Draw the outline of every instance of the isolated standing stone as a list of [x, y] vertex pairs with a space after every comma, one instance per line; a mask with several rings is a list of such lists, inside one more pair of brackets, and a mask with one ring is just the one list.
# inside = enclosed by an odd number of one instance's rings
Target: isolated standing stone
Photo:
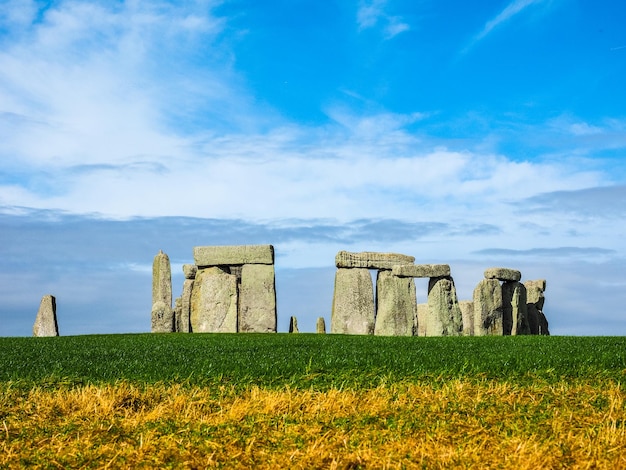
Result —
[[[179, 331], [182, 332], [187, 333], [191, 332], [190, 316], [191, 314], [191, 300], [192, 292], [195, 281], [194, 279], [185, 279], [183, 283], [183, 289], [181, 297], [181, 310], [179, 327]], [[194, 276], [195, 279], [195, 273]]]
[[42, 337], [59, 336], [56, 312], [56, 300], [54, 296], [50, 295], [44, 295], [40, 303], [40, 305], [33, 327], [33, 336], [38, 337]]
[[530, 329], [528, 321], [527, 304], [527, 296], [526, 287], [518, 281], [506, 281], [502, 286], [503, 308], [503, 329], [505, 335], [525, 335], [530, 334]]
[[299, 330], [297, 324], [297, 319], [295, 316], [291, 316], [290, 319], [289, 329], [289, 333], [299, 333]]
[[316, 325], [316, 332], [321, 334], [325, 334], [326, 332], [326, 326], [324, 317], [318, 317]]
[[241, 283], [239, 297], [239, 332], [276, 332], [277, 328], [276, 296], [275, 287], [275, 273], [273, 265], [247, 264], [242, 266], [241, 275]]
[[455, 286], [451, 277], [447, 276], [431, 278], [429, 282], [428, 295], [428, 312], [426, 327], [426, 336], [457, 336], [462, 335], [463, 329], [462, 314], [458, 302]]
[[151, 333], [169, 333], [174, 332], [175, 324], [174, 312], [170, 306], [159, 300], [153, 304], [151, 315]]
[[374, 334], [385, 336], [413, 336], [417, 313], [417, 308], [415, 284], [413, 278], [403, 278], [393, 275], [390, 270], [378, 271], [377, 278], [376, 313]]
[[155, 257], [153, 263], [152, 305], [159, 301], [163, 302], [171, 308], [172, 302], [172, 292], [171, 269], [169, 257], [160, 250], [159, 252]]
[[357, 268], [380, 269], [391, 269], [396, 265], [412, 264], [415, 260], [414, 256], [409, 256], [401, 254], [391, 253], [367, 252], [356, 253], [344, 251], [340, 251], [336, 256], [335, 262], [337, 268]]
[[498, 279], [484, 279], [479, 282], [473, 293], [474, 312], [474, 336], [497, 335], [503, 335], [503, 309], [502, 288]]
[[348, 269], [340, 268], [336, 271], [331, 321], [331, 333], [342, 334], [374, 334], [375, 315], [373, 285], [369, 271], [364, 268]]
[[459, 307], [461, 311], [463, 326], [463, 336], [474, 336], [474, 308], [473, 301], [469, 301], [459, 301]]
[[238, 303], [237, 280], [236, 276], [232, 275], [217, 266], [198, 271], [194, 284], [191, 297], [191, 311], [190, 320], [192, 332], [228, 332], [233, 333], [237, 332], [237, 309]]

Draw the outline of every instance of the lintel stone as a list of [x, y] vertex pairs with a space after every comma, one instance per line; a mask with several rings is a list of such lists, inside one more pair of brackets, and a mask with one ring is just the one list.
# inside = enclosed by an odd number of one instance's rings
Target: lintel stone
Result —
[[231, 246], [203, 246], [193, 247], [195, 264], [199, 267], [240, 265], [249, 264], [264, 264], [269, 265], [274, 264], [274, 249], [272, 245], [235, 245]]
[[438, 277], [445, 277], [450, 276], [450, 266], [446, 264], [424, 264], [420, 265], [408, 264], [406, 265], [397, 265], [392, 268], [392, 274], [399, 277], [427, 278]]
[[353, 252], [341, 251], [335, 256], [336, 267], [341, 268], [354, 268], [383, 269], [390, 270], [396, 265], [412, 264], [415, 260], [414, 256], [392, 253], [366, 252], [355, 253]]
[[505, 268], [488, 268], [484, 273], [485, 279], [496, 279], [500, 281], [513, 281], [518, 282], [521, 278], [521, 272], [517, 270]]

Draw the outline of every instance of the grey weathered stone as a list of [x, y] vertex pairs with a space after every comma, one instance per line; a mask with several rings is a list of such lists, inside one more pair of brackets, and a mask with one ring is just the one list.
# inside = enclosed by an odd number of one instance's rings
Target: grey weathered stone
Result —
[[462, 314], [459, 306], [455, 287], [452, 278], [448, 276], [431, 278], [429, 282], [428, 293], [428, 312], [426, 328], [426, 336], [457, 336], [462, 335], [463, 331]]
[[374, 334], [385, 336], [413, 336], [417, 313], [417, 308], [415, 284], [412, 278], [394, 276], [389, 270], [380, 270], [377, 275], [376, 287], [377, 291], [376, 300], [376, 312]]
[[291, 316], [290, 319], [289, 329], [289, 333], [299, 333], [299, 330], [297, 324], [297, 319], [295, 316]]
[[326, 326], [324, 317], [318, 317], [316, 324], [316, 332], [320, 334], [325, 334], [326, 332]]
[[502, 281], [520, 281], [521, 277], [521, 272], [517, 270], [505, 268], [488, 268], [484, 273], [485, 279], [496, 279]]
[[192, 332], [229, 332], [233, 333], [238, 331], [237, 325], [238, 297], [236, 276], [230, 274], [218, 267], [199, 270], [194, 283], [191, 298], [191, 312], [190, 319]]
[[192, 279], [185, 279], [183, 283], [183, 289], [181, 297], [181, 310], [179, 326], [179, 331], [182, 332], [187, 333], [191, 332], [190, 316], [191, 314], [191, 302], [192, 292], [195, 281]]
[[173, 308], [162, 301], [159, 300], [153, 304], [151, 315], [151, 333], [170, 333], [175, 331], [175, 321]]
[[177, 297], [174, 302], [174, 326], [175, 324], [174, 331], [177, 332], [182, 332], [182, 297]]
[[56, 312], [56, 298], [51, 295], [43, 295], [33, 327], [33, 336], [38, 337], [44, 337], [59, 336], [58, 326]]
[[391, 253], [367, 252], [354, 253], [352, 252], [340, 251], [336, 256], [335, 262], [338, 268], [357, 268], [380, 269], [391, 269], [396, 265], [412, 264], [415, 260], [413, 256]]
[[364, 268], [347, 269], [340, 268], [336, 271], [331, 319], [331, 333], [342, 334], [374, 334], [375, 315], [373, 285], [369, 271]]
[[242, 266], [241, 275], [241, 281], [239, 297], [239, 332], [277, 332], [276, 294], [275, 287], [275, 273], [273, 265], [260, 265], [247, 264]]
[[200, 267], [242, 265], [247, 264], [274, 264], [274, 249], [272, 245], [234, 245], [232, 246], [202, 246], [194, 247], [193, 251], [195, 264]]
[[429, 308], [427, 303], [421, 303], [417, 305], [417, 336], [426, 336], [426, 327], [428, 319], [429, 313]]
[[461, 311], [463, 326], [463, 336], [474, 336], [474, 308], [473, 301], [459, 301], [459, 307]]
[[497, 335], [503, 335], [503, 309], [502, 288], [498, 279], [484, 279], [479, 282], [473, 293], [474, 312], [474, 336]]
[[506, 281], [502, 286], [503, 310], [503, 331], [505, 335], [525, 335], [530, 334], [530, 330], [528, 321], [527, 306], [527, 296], [526, 287], [518, 281]]
[[171, 269], [169, 257], [162, 251], [161, 251], [155, 256], [153, 264], [152, 302], [153, 306], [156, 302], [161, 301], [171, 308], [172, 304], [172, 292]]
[[424, 264], [420, 265], [408, 264], [406, 265], [397, 265], [392, 268], [392, 273], [397, 276], [403, 277], [422, 278], [426, 278], [450, 276], [450, 266], [446, 264]]
[[184, 275], [185, 279], [191, 280], [195, 279], [196, 274], [198, 269], [196, 265], [192, 264], [183, 264], [182, 268]]
[[541, 335], [549, 335], [548, 323], [543, 311], [545, 299], [544, 292], [546, 288], [546, 281], [542, 279], [540, 280], [534, 280], [526, 281], [524, 284], [527, 290], [527, 305], [530, 334]]

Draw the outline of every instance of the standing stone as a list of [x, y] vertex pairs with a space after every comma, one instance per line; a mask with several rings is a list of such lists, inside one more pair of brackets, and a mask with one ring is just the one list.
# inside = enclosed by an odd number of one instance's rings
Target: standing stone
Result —
[[40, 303], [40, 305], [33, 327], [33, 336], [38, 337], [44, 337], [59, 336], [56, 312], [56, 300], [54, 296], [50, 295], [44, 295]]
[[289, 329], [289, 333], [299, 333], [299, 330], [297, 324], [297, 319], [295, 316], [291, 316], [290, 319]]
[[373, 285], [368, 269], [362, 268], [349, 269], [339, 268], [336, 272], [331, 320], [331, 333], [340, 334], [374, 334], [375, 315]]
[[277, 328], [276, 296], [275, 287], [275, 273], [273, 265], [247, 264], [242, 266], [241, 275], [241, 282], [239, 298], [239, 332], [276, 332]]
[[326, 332], [326, 327], [325, 320], [323, 317], [319, 317], [317, 320], [316, 327], [316, 332], [320, 334], [325, 334]]
[[542, 279], [543, 280], [526, 281], [524, 284], [527, 290], [527, 299], [528, 321], [530, 330], [530, 334], [536, 335], [541, 334], [549, 335], [547, 319], [543, 313], [543, 309], [545, 300], [544, 292], [546, 288], [546, 281]]
[[191, 302], [192, 292], [195, 281], [195, 273], [194, 275], [194, 279], [185, 279], [183, 283], [183, 289], [181, 297], [181, 310], [179, 327], [179, 331], [182, 332], [187, 333], [191, 332], [190, 315], [191, 317]]
[[232, 275], [218, 267], [212, 267], [207, 269], [199, 270], [196, 276], [191, 297], [191, 311], [190, 320], [192, 332], [198, 332], [233, 333], [237, 332], [237, 309], [238, 303], [237, 280], [236, 276]]
[[175, 323], [174, 312], [170, 306], [159, 300], [153, 304], [151, 315], [151, 333], [170, 333], [175, 331]]
[[451, 277], [447, 276], [443, 277], [434, 277], [429, 280], [428, 295], [428, 307], [429, 313], [427, 317], [426, 332], [426, 336], [457, 336], [462, 335], [463, 327], [462, 314], [458, 302], [455, 286]]
[[461, 311], [463, 326], [463, 336], [474, 336], [474, 306], [473, 301], [459, 301], [459, 307]]
[[417, 305], [417, 336], [422, 336], [420, 337], [426, 336], [426, 327], [428, 320], [429, 312], [429, 308], [427, 303], [422, 303]]
[[152, 305], [159, 301], [163, 302], [171, 308], [172, 302], [172, 292], [171, 269], [169, 257], [161, 251], [155, 256], [153, 263]]
[[175, 300], [174, 305], [174, 322], [175, 326], [174, 331], [177, 332], [181, 332], [182, 330], [182, 298], [178, 296]]
[[377, 288], [376, 303], [376, 312], [374, 334], [385, 336], [413, 336], [417, 313], [416, 290], [413, 278], [406, 277], [402, 278], [394, 275], [389, 271], [378, 271], [376, 284]]
[[506, 281], [502, 286], [503, 308], [503, 327], [505, 335], [525, 335], [530, 334], [530, 329], [528, 321], [527, 304], [527, 298], [526, 287], [518, 281]]
[[336, 255], [335, 263], [337, 268], [357, 268], [380, 269], [386, 269], [390, 270], [397, 265], [412, 264], [415, 260], [414, 256], [392, 253], [366, 252], [356, 253], [341, 251]]
[[498, 279], [484, 279], [479, 282], [473, 293], [474, 310], [474, 336], [497, 335], [503, 335], [503, 309], [502, 288]]

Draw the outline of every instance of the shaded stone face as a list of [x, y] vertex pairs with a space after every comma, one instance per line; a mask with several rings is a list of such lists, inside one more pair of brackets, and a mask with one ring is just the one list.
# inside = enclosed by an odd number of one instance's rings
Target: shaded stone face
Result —
[[529, 328], [530, 328], [531, 334], [544, 335], [549, 335], [548, 324], [547, 319], [544, 314], [543, 310], [545, 299], [544, 292], [546, 288], [546, 281], [542, 279], [540, 280], [534, 280], [526, 281], [524, 284], [527, 290], [527, 304]]
[[376, 313], [374, 334], [385, 336], [413, 336], [416, 322], [417, 310], [415, 284], [412, 278], [402, 278], [394, 275], [389, 271], [378, 271], [377, 278]]
[[455, 286], [451, 277], [430, 278], [428, 292], [428, 313], [426, 325], [426, 336], [458, 336], [463, 334], [463, 325], [462, 314], [458, 302]]
[[498, 279], [484, 279], [479, 282], [473, 293], [474, 312], [474, 336], [495, 335], [503, 335], [503, 309], [502, 288]]
[[299, 331], [297, 323], [297, 319], [295, 316], [291, 316], [290, 319], [289, 329], [289, 333], [299, 333]]
[[415, 260], [415, 257], [400, 254], [390, 253], [366, 252], [355, 253], [351, 252], [341, 251], [336, 255], [335, 263], [337, 268], [356, 268], [379, 269], [386, 269], [390, 270], [396, 265], [412, 264]]
[[199, 270], [194, 283], [191, 298], [191, 311], [190, 320], [192, 332], [228, 332], [232, 333], [237, 332], [237, 311], [238, 303], [237, 280], [236, 276], [232, 275], [217, 267]]
[[241, 272], [241, 281], [239, 299], [239, 332], [276, 332], [277, 328], [276, 296], [275, 287], [275, 273], [273, 265], [243, 265]]
[[249, 264], [263, 264], [270, 265], [274, 264], [274, 249], [272, 245], [242, 245], [238, 246], [201, 246], [193, 248], [195, 265], [199, 267], [240, 265]]
[[350, 269], [340, 268], [336, 271], [331, 321], [331, 333], [344, 334], [373, 334], [374, 330], [375, 314], [373, 287], [372, 279], [368, 270], [364, 268]]
[[397, 276], [403, 277], [422, 278], [428, 278], [450, 276], [450, 266], [446, 264], [440, 264], [432, 265], [434, 264], [413, 265], [409, 264], [407, 265], [397, 265], [392, 268], [392, 273]]
[[485, 279], [496, 279], [502, 281], [520, 281], [521, 277], [521, 272], [517, 270], [505, 268], [490, 268], [484, 271], [484, 275]]
[[153, 304], [151, 315], [151, 333], [170, 333], [175, 331], [175, 313], [172, 308], [161, 301], [158, 301]]
[[33, 327], [33, 336], [38, 337], [44, 337], [59, 336], [58, 326], [56, 312], [56, 300], [54, 296], [50, 295], [43, 295], [40, 305]]
[[171, 308], [172, 302], [172, 292], [171, 269], [169, 257], [161, 251], [155, 256], [153, 263], [152, 305], [159, 301], [163, 302]]
[[502, 286], [503, 308], [503, 330], [505, 335], [525, 335], [530, 334], [530, 328], [528, 323], [527, 304], [527, 298], [526, 287], [521, 283], [514, 281], [507, 281]]
[[459, 307], [461, 311], [463, 327], [463, 336], [474, 336], [474, 308], [473, 301], [459, 301]]
[[325, 334], [326, 332], [326, 327], [325, 320], [323, 317], [319, 317], [317, 320], [316, 325], [316, 332], [321, 334]]

